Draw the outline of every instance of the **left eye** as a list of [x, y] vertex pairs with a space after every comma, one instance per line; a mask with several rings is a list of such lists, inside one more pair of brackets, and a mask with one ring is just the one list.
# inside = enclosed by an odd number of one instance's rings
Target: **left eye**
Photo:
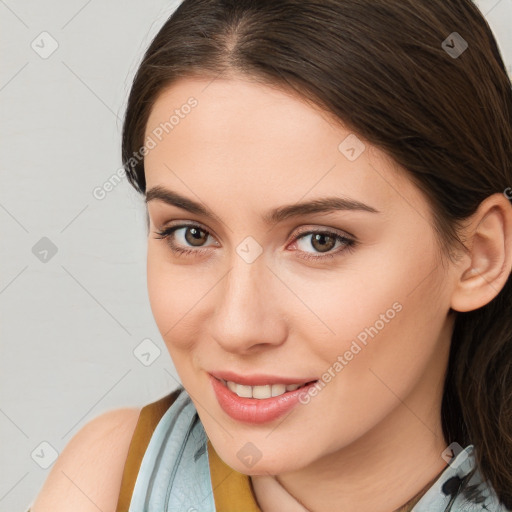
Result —
[[[346, 249], [351, 250], [356, 244], [355, 240], [349, 238], [334, 232], [317, 230], [304, 232], [295, 237], [292, 244], [299, 246], [299, 253], [303, 253], [300, 257], [305, 259], [318, 260], [337, 255]], [[197, 225], [193, 224], [183, 224], [166, 228], [160, 231], [155, 232], [157, 239], [166, 239], [168, 244], [172, 251], [178, 255], [189, 254], [197, 255], [207, 251], [203, 245], [211, 235], [208, 231]], [[308, 248], [312, 248], [321, 255], [313, 255], [316, 253], [307, 251]], [[338, 250], [332, 251], [338, 242]], [[310, 241], [306, 242], [306, 237], [311, 237]]]
[[[317, 260], [338, 255], [346, 249], [348, 250], [352, 250], [355, 244], [354, 240], [334, 232], [326, 231], [309, 231], [299, 235], [296, 239], [296, 243], [299, 247], [302, 242], [304, 244], [300, 250], [305, 253], [301, 257], [307, 259]], [[317, 251], [319, 251], [321, 255], [315, 255], [307, 250], [308, 248], [312, 248]], [[339, 242], [338, 249], [334, 251], [332, 251], [336, 246], [336, 242]], [[309, 242], [305, 242], [307, 237], [311, 237]]]

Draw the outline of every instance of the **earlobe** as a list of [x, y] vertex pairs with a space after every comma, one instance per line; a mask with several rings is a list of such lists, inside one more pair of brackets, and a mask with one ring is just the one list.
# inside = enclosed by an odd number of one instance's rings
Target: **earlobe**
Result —
[[457, 270], [457, 279], [451, 301], [451, 308], [457, 311], [464, 312], [475, 310], [486, 305], [497, 296], [505, 284], [510, 275], [512, 267], [512, 205], [503, 194], [497, 193], [486, 198], [480, 205], [466, 229], [465, 237], [470, 263], [464, 257], [464, 267], [460, 266]]

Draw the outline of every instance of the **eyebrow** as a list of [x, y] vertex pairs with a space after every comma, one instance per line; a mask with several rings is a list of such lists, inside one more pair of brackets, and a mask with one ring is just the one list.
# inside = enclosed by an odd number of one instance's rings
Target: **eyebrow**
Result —
[[[381, 213], [380, 211], [369, 205], [353, 199], [333, 196], [319, 198], [304, 202], [278, 207], [266, 213], [263, 217], [264, 222], [268, 224], [272, 224], [280, 222], [290, 218], [308, 214], [323, 213], [340, 210], [343, 211], [361, 211], [375, 213]], [[159, 200], [165, 203], [185, 210], [191, 213], [204, 216], [208, 218], [220, 220], [211, 210], [202, 204], [185, 197], [173, 191], [164, 188], [160, 186], [156, 186], [147, 191], [145, 200], [146, 204], [154, 200]]]

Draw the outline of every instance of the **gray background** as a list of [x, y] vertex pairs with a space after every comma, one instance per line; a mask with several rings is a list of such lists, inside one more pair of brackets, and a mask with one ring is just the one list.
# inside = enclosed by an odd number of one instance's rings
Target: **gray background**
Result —
[[[174, 1], [154, 0], [142, 2], [78, 0], [64, 2], [0, 1], [1, 66], [0, 70], [1, 146], [0, 220], [2, 229], [0, 288], [1, 319], [0, 390], [0, 511], [24, 511], [35, 498], [51, 467], [52, 460], [86, 422], [106, 411], [119, 407], [140, 406], [162, 396], [179, 385], [174, 367], [152, 317], [146, 291], [146, 236], [144, 203], [123, 178], [107, 193], [105, 185], [120, 169], [120, 130], [130, 83], [145, 48], [178, 3]], [[512, 0], [484, 0], [477, 2], [494, 31], [510, 73], [512, 68]], [[99, 200], [92, 191], [101, 186], [105, 196]]]

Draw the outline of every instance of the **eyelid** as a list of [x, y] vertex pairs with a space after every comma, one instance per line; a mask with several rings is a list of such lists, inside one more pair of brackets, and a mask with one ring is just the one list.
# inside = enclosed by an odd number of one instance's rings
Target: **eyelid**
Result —
[[183, 228], [194, 227], [206, 232], [210, 236], [216, 239], [218, 238], [214, 231], [198, 222], [194, 221], [182, 220], [178, 220], [168, 223], [164, 223], [164, 225], [156, 231], [163, 232], [175, 228], [175, 230], [181, 229]]
[[[296, 238], [300, 235], [308, 234], [312, 232], [330, 232], [337, 235], [347, 238], [356, 239], [356, 237], [347, 231], [336, 228], [319, 225], [314, 226], [310, 225], [303, 228], [299, 228], [299, 230], [296, 234], [294, 238]], [[290, 235], [294, 233], [293, 229]]]
[[[346, 250], [351, 251], [358, 243], [357, 239], [353, 235], [339, 229], [323, 226], [314, 226], [302, 226], [287, 246], [297, 243], [302, 237], [319, 233], [325, 233], [331, 235], [345, 243], [345, 248], [327, 252], [325, 254], [319, 253], [317, 254], [305, 252], [306, 256], [299, 256], [300, 258], [315, 261], [327, 260], [336, 256], [342, 253]], [[178, 254], [183, 253], [194, 254], [199, 255], [207, 251], [210, 246], [188, 247], [190, 246], [181, 247], [177, 246], [173, 247], [171, 240], [175, 232], [181, 229], [193, 227], [197, 228], [205, 232], [219, 243], [210, 229], [195, 221], [176, 220], [176, 221], [166, 224], [155, 232], [158, 239], [166, 239], [172, 251]], [[305, 253], [299, 250], [300, 253]]]

